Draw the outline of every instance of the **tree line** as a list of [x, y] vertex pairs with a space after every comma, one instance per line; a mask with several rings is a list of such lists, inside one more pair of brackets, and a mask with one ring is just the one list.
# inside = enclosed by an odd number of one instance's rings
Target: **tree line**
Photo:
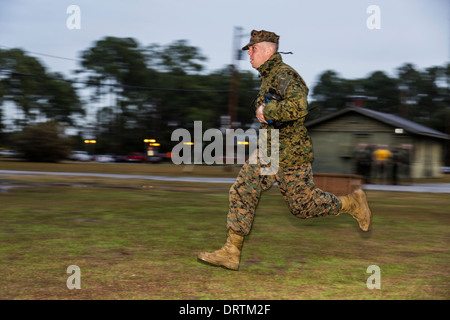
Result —
[[370, 109], [386, 113], [394, 114], [417, 123], [430, 127], [442, 132], [450, 133], [450, 63], [443, 66], [433, 66], [420, 71], [412, 63], [406, 63], [396, 69], [396, 76], [392, 77], [382, 71], [374, 71], [365, 78], [359, 79], [345, 79], [339, 76], [335, 71], [327, 70], [320, 75], [317, 84], [313, 89], [312, 96], [314, 100], [309, 106], [319, 109], [313, 117], [317, 117], [329, 112], [338, 110], [349, 105], [363, 106]]
[[[0, 50], [0, 147], [12, 146], [20, 141], [23, 145], [25, 129], [37, 123], [51, 121], [56, 128], [47, 132], [58, 132], [58, 136], [62, 137], [60, 126], [76, 128], [79, 133], [72, 140], [71, 148], [82, 149], [84, 139], [96, 139], [96, 153], [126, 154], [144, 149], [143, 139], [156, 139], [161, 145], [161, 152], [170, 151], [174, 142], [169, 141], [173, 130], [180, 127], [190, 129], [195, 121], [202, 121], [204, 129], [221, 127], [230, 114], [230, 102], [234, 103], [236, 125], [245, 129], [254, 123], [254, 109], [252, 105], [261, 81], [255, 73], [248, 71], [237, 71], [230, 65], [220, 70], [206, 73], [204, 64], [208, 60], [197, 47], [191, 46], [187, 40], [179, 40], [166, 45], [152, 44], [144, 46], [132, 38], [106, 37], [97, 41], [89, 48], [81, 52], [78, 66], [70, 77], [46, 69], [40, 61], [21, 49]], [[349, 80], [343, 78], [333, 70], [327, 70], [320, 74], [310, 94], [310, 99], [308, 120], [339, 110], [358, 101], [362, 101], [365, 107], [383, 112], [393, 113], [449, 134], [450, 104], [450, 63], [445, 66], [434, 66], [421, 71], [411, 64], [405, 64], [396, 70], [396, 76], [392, 77], [382, 71], [375, 71], [365, 78]], [[11, 129], [4, 124], [6, 103], [13, 103], [23, 116], [16, 117]]]

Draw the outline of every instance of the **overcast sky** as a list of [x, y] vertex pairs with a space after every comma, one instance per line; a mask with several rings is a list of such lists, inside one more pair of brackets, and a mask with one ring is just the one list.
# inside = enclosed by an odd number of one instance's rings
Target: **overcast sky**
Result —
[[[78, 59], [81, 51], [90, 47], [96, 41], [108, 36], [135, 38], [143, 46], [153, 43], [165, 45], [177, 40], [186, 39], [190, 45], [198, 47], [208, 60], [205, 64], [207, 71], [219, 70], [232, 62], [233, 27], [242, 27], [246, 36], [241, 39], [241, 46], [247, 44], [251, 29], [275, 31], [280, 36], [280, 51], [292, 51], [294, 55], [283, 55], [284, 60], [300, 73], [311, 89], [318, 77], [325, 70], [334, 70], [347, 79], [362, 78], [379, 69], [394, 76], [396, 69], [408, 61], [421, 69], [437, 65], [444, 65], [450, 61], [450, 0], [317, 0], [313, 1], [288, 0], [118, 0], [0, 0], [0, 49], [19, 47], [26, 51], [74, 59]], [[43, 62], [50, 71], [67, 74], [77, 67], [77, 62], [29, 53]], [[69, 5], [77, 5], [80, 9], [80, 29], [68, 29], [66, 22], [70, 15], [66, 12]], [[369, 5], [376, 5], [380, 10], [380, 29], [369, 29], [367, 23], [375, 12], [366, 13]], [[240, 70], [252, 70], [247, 58], [239, 63]]]

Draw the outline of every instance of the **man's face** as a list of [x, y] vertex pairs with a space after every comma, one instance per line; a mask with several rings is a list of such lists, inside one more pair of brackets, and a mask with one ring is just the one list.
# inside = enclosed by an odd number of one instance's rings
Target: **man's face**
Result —
[[269, 49], [265, 43], [256, 43], [249, 47], [248, 54], [250, 57], [250, 62], [253, 68], [257, 69], [258, 68], [265, 62], [269, 59], [273, 52]]

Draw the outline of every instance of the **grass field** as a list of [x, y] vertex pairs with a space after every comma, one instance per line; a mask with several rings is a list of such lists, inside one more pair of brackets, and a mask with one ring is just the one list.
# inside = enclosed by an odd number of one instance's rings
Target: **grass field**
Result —
[[[448, 194], [367, 192], [374, 217], [373, 230], [367, 233], [359, 231], [357, 223], [348, 215], [307, 220], [300, 220], [290, 214], [276, 186], [263, 195], [251, 234], [246, 238], [239, 271], [235, 272], [199, 263], [196, 258], [198, 252], [216, 250], [222, 246], [226, 238], [225, 228], [229, 185], [78, 177], [0, 175], [0, 186], [14, 186], [0, 193], [0, 299], [212, 299], [272, 299], [276, 300], [331, 299], [432, 299], [445, 300], [450, 298], [450, 231], [450, 198]], [[174, 166], [116, 165], [81, 164], [32, 164], [7, 162], [0, 163], [0, 169], [25, 170], [108, 172], [138, 174], [174, 174], [200, 176], [214, 175], [235, 177], [237, 168], [227, 171], [215, 168], [190, 172]], [[81, 289], [69, 290], [65, 284], [69, 276], [65, 271], [69, 265], [77, 265], [81, 271]], [[381, 272], [381, 289], [367, 289], [366, 282], [371, 274], [366, 272], [370, 265], [378, 265]]]

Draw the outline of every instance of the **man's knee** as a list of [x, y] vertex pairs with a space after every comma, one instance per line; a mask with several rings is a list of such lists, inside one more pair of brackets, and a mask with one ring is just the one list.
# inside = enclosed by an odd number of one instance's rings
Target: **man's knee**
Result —
[[302, 188], [301, 190], [299, 189], [294, 190], [291, 192], [284, 192], [283, 195], [286, 201], [288, 206], [291, 213], [298, 218], [302, 219], [306, 219], [311, 217], [311, 211], [315, 206], [312, 189], [308, 188]]

